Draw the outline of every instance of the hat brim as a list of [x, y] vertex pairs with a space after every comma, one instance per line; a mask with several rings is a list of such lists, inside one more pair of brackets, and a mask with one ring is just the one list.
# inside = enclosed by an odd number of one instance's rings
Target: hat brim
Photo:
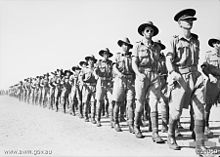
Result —
[[108, 54], [109, 58], [113, 56], [113, 54], [112, 53], [107, 51], [101, 50], [100, 52], [99, 50], [99, 55], [103, 57], [103, 54], [106, 53]]
[[120, 41], [119, 39], [118, 44], [121, 48], [122, 44], [126, 44], [127, 45], [131, 48], [133, 48], [133, 45], [129, 43], [125, 42], [121, 40]]
[[83, 61], [78, 64], [81, 66], [84, 64], [86, 64], [87, 67], [88, 63]]
[[92, 59], [96, 64], [97, 61], [98, 60], [92, 57], [88, 56], [84, 58], [86, 59], [85, 60], [89, 61], [87, 60]]
[[208, 44], [209, 46], [213, 47], [213, 43], [220, 42], [220, 39], [216, 39], [212, 38], [213, 39], [209, 39]]
[[153, 36], [155, 36], [159, 33], [159, 29], [154, 25], [146, 23], [142, 24], [138, 27], [138, 32], [142, 37], [143, 35], [143, 33], [142, 33], [146, 27], [150, 27], [153, 28], [154, 32]]
[[187, 15], [193, 17], [196, 13], [197, 12], [193, 9], [185, 9], [183, 10], [182, 10], [175, 15], [174, 17], [174, 21], [178, 22], [180, 18], [184, 15]]

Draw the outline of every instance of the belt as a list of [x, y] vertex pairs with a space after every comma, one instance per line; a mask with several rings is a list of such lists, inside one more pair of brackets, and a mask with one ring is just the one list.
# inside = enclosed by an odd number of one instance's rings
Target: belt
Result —
[[150, 72], [156, 72], [158, 71], [154, 68], [144, 67], [139, 67], [139, 71], [142, 72], [147, 72], [145, 73]]
[[106, 81], [111, 81], [112, 79], [113, 78], [104, 77], [100, 77], [101, 80]]
[[86, 85], [91, 86], [96, 86], [96, 83], [85, 83]]
[[197, 66], [192, 66], [188, 67], [177, 67], [176, 69], [179, 73], [184, 74], [196, 71], [198, 70]]

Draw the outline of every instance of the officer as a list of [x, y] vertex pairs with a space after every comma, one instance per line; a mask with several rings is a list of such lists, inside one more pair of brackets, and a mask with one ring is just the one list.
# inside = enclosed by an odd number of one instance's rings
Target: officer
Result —
[[197, 34], [190, 33], [194, 22], [197, 18], [195, 17], [196, 11], [193, 9], [185, 9], [176, 14], [174, 18], [175, 21], [178, 22], [181, 32], [179, 35], [174, 36], [171, 40], [170, 46], [168, 49], [166, 57], [166, 63], [168, 71], [168, 80], [170, 92], [169, 102], [170, 115], [169, 119], [168, 140], [168, 144], [171, 149], [177, 150], [181, 149], [176, 142], [175, 135], [175, 129], [177, 122], [181, 115], [183, 107], [187, 108], [191, 102], [193, 109], [194, 113], [195, 121], [194, 131], [196, 136], [196, 153], [198, 154], [200, 150], [202, 151], [206, 151], [204, 144], [204, 96], [203, 92], [204, 90], [204, 79], [201, 74], [198, 70], [199, 50], [200, 46]]
[[99, 51], [99, 55], [103, 57], [103, 59], [101, 59], [98, 61], [97, 66], [95, 70], [95, 74], [97, 79], [96, 92], [97, 110], [97, 127], [100, 127], [101, 125], [101, 112], [103, 109], [105, 105], [104, 102], [104, 98], [106, 97], [108, 101], [108, 103], [112, 103], [111, 95], [112, 93], [112, 61], [108, 59], [113, 56], [113, 55], [107, 47], [106, 49], [102, 50]]
[[[72, 69], [73, 73], [70, 77], [70, 84], [72, 87], [71, 86], [71, 91], [69, 97], [69, 99], [71, 111], [70, 115], [71, 114], [75, 116], [77, 107], [78, 106], [80, 106], [81, 100], [79, 88], [79, 73], [81, 69], [79, 66], [73, 66]], [[78, 102], [78, 105], [77, 104]]]
[[158, 102], [160, 106], [162, 122], [162, 127], [161, 131], [163, 132], [167, 132], [168, 131], [168, 127], [169, 113], [168, 101], [167, 94], [167, 73], [166, 62], [165, 64], [166, 59], [164, 53], [163, 54], [162, 50], [165, 50], [165, 47], [166, 48], [164, 44], [162, 44], [160, 40], [155, 40], [154, 42], [158, 44], [160, 47], [160, 51], [159, 68], [159, 77], [161, 85], [161, 97], [159, 101]]
[[97, 60], [93, 55], [90, 55], [85, 57], [86, 62], [88, 62], [88, 67], [83, 70], [83, 74], [82, 79], [83, 83], [82, 94], [83, 95], [82, 100], [84, 110], [84, 114], [85, 122], [89, 122], [89, 113], [91, 110], [91, 123], [96, 124], [95, 115], [96, 108], [95, 103], [96, 81], [94, 73], [95, 68], [94, 64], [98, 61]]
[[137, 43], [134, 49], [134, 54], [133, 52], [134, 57], [132, 59], [132, 66], [134, 71], [136, 75], [135, 83], [136, 101], [135, 117], [134, 128], [135, 134], [137, 138], [142, 138], [143, 136], [140, 129], [141, 118], [146, 100], [147, 97], [149, 97], [148, 104], [149, 102], [151, 114], [150, 115], [152, 126], [152, 138], [153, 142], [160, 143], [164, 143], [164, 140], [159, 136], [158, 131], [158, 100], [161, 96], [160, 87], [160, 81], [158, 71], [158, 66], [159, 68], [158, 62], [160, 55], [160, 46], [152, 41], [152, 37], [157, 35], [159, 31], [157, 27], [150, 21], [140, 25], [138, 29], [139, 34], [143, 36], [143, 40]]
[[115, 129], [118, 133], [121, 129], [119, 123], [119, 107], [127, 105], [128, 124], [130, 133], [134, 133], [134, 99], [135, 95], [134, 82], [135, 77], [134, 72], [132, 68], [132, 59], [130, 49], [134, 48], [133, 47], [128, 38], [124, 38], [124, 39], [118, 41], [118, 45], [122, 48], [121, 52], [117, 53], [113, 67], [114, 78], [113, 91], [113, 96], [112, 98], [114, 102], [115, 100], [114, 111], [114, 115], [113, 113], [114, 119], [114, 125]]
[[209, 136], [213, 135], [213, 133], [209, 128], [209, 121], [210, 111], [213, 104], [217, 104], [219, 96], [220, 96], [220, 38], [211, 38], [213, 39], [209, 39], [208, 43], [212, 48], [210, 51], [206, 52], [205, 58], [205, 62], [202, 66], [203, 72], [208, 78], [206, 83], [205, 92], [205, 135]]

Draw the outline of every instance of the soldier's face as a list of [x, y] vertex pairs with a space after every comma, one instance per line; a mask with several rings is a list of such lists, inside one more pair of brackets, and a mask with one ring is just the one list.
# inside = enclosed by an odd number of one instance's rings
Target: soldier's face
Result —
[[187, 19], [185, 20], [180, 20], [179, 23], [181, 28], [182, 26], [182, 28], [190, 30], [192, 28], [193, 24], [193, 20], [191, 19]]
[[122, 49], [124, 52], [128, 52], [129, 50], [129, 46], [126, 44], [122, 44]]
[[107, 60], [109, 56], [107, 55], [109, 54], [105, 53], [103, 54], [103, 58]]
[[94, 60], [90, 59], [89, 58], [88, 63], [89, 65], [93, 65], [94, 64]]
[[220, 48], [220, 42], [217, 42], [213, 44], [213, 47], [219, 50]]
[[152, 38], [154, 34], [154, 31], [152, 27], [146, 27], [143, 32], [142, 32], [144, 37], [148, 39], [148, 38]]

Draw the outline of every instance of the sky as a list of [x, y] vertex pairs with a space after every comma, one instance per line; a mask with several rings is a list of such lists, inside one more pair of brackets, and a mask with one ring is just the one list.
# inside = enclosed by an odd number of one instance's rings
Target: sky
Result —
[[179, 32], [178, 24], [173, 19], [174, 15], [182, 9], [193, 8], [197, 11], [196, 16], [198, 19], [194, 24], [192, 31], [199, 35], [201, 46], [201, 61], [204, 56], [204, 52], [210, 49], [207, 43], [208, 39], [220, 36], [220, 0], [0, 0], [0, 89], [6, 89], [11, 85], [15, 84], [19, 81], [28, 77], [32, 77], [56, 70], [58, 68], [69, 69], [73, 66], [78, 64], [80, 60], [83, 60], [86, 55], [92, 54], [99, 58], [98, 51], [108, 47], [113, 54], [120, 51], [117, 41], [126, 37], [130, 38], [132, 45], [143, 38], [137, 33], [138, 25], [150, 20], [159, 28], [159, 34], [152, 39], [159, 39], [167, 46], [171, 37]]

